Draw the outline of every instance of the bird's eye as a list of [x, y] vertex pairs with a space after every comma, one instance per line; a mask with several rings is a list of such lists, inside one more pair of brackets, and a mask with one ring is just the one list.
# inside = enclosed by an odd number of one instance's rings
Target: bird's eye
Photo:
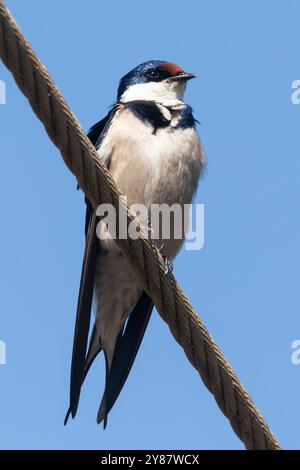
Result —
[[156, 70], [151, 70], [149, 71], [148, 71], [146, 75], [147, 75], [147, 77], [154, 79], [159, 77], [159, 72]]

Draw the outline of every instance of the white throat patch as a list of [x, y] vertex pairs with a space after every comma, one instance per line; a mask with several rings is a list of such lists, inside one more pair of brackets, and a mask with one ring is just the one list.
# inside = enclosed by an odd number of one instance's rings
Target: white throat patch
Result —
[[167, 79], [160, 82], [151, 82], [131, 85], [121, 96], [120, 101], [124, 103], [136, 100], [154, 101], [166, 107], [171, 107], [180, 105], [184, 105], [183, 98], [186, 87], [186, 83], [183, 81], [172, 81]]

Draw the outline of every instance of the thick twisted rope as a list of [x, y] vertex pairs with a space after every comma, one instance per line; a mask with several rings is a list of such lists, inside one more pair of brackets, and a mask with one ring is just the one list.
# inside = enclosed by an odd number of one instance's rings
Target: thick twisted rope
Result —
[[[121, 249], [125, 252], [134, 265], [142, 279], [145, 290], [153, 300], [160, 315], [168, 325], [175, 339], [183, 348], [189, 360], [199, 373], [205, 385], [215, 398], [218, 405], [230, 422], [234, 431], [244, 443], [247, 449], [280, 449], [280, 445], [229, 364], [209, 334], [206, 328], [172, 274], [165, 275], [165, 265], [160, 253], [151, 241], [140, 238], [132, 241], [129, 237], [125, 240], [116, 240]], [[104, 164], [100, 161], [94, 148], [88, 139], [43, 65], [39, 60], [1, 0], [0, 1], [0, 54], [1, 58], [13, 75], [19, 87], [28, 99], [35, 113], [43, 123], [50, 138], [59, 149], [66, 164], [78, 180], [79, 184], [95, 208], [102, 203], [112, 203], [118, 215], [120, 193], [112, 177]], [[127, 224], [133, 222], [133, 218], [124, 205], [127, 216]]]

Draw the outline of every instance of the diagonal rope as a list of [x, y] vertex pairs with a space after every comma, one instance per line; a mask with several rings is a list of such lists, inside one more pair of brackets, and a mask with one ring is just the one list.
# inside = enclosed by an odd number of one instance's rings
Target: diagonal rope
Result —
[[[189, 360], [199, 373], [205, 385], [213, 395], [219, 407], [229, 420], [235, 433], [244, 442], [246, 449], [280, 449], [280, 445], [222, 353], [208, 332], [202, 321], [194, 310], [183, 291], [172, 274], [164, 275], [165, 266], [159, 251], [151, 241], [143, 239], [132, 240], [116, 240], [121, 249], [126, 253], [141, 277], [145, 290], [153, 300], [160, 315], [168, 325], [175, 339], [183, 348]], [[126, 207], [119, 208], [120, 193], [110, 173], [98, 157], [96, 152], [46, 70], [25, 38], [11, 15], [0, 0], [0, 57], [7, 67], [12, 73], [20, 89], [28, 99], [33, 110], [44, 125], [50, 138], [59, 149], [67, 166], [76, 177], [80, 186], [95, 207], [102, 203], [111, 202], [119, 215], [119, 210], [126, 210], [128, 226], [134, 219]]]

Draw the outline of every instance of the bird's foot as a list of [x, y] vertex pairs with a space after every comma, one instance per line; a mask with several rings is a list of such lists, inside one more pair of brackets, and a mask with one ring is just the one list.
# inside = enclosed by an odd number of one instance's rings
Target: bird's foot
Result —
[[164, 275], [166, 276], [167, 274], [172, 273], [174, 267], [173, 264], [167, 257], [163, 256], [165, 267]]

